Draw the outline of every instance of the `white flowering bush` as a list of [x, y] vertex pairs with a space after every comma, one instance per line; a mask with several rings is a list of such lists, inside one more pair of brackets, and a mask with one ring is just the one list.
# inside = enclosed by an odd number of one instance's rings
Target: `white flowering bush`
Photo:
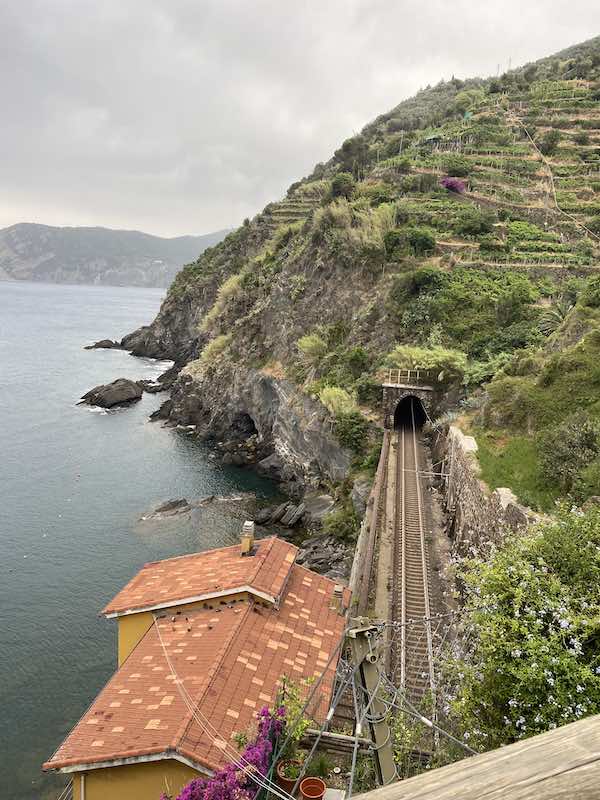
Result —
[[454, 663], [457, 693], [451, 704], [451, 714], [469, 736], [471, 745], [486, 749], [533, 735], [600, 711], [600, 508], [595, 508], [585, 513], [563, 509], [554, 521], [538, 525], [527, 534], [511, 538], [486, 561], [466, 561], [463, 567], [469, 621], [467, 627], [468, 653]]

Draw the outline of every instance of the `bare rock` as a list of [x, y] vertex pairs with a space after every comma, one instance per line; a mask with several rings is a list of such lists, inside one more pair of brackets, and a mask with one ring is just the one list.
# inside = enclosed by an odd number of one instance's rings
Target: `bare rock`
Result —
[[106, 408], [110, 408], [118, 406], [126, 406], [134, 403], [140, 400], [142, 396], [142, 387], [136, 382], [129, 379], [120, 378], [109, 384], [96, 386], [81, 397], [81, 402], [90, 405]]
[[121, 345], [120, 342], [115, 341], [108, 339], [102, 339], [90, 345], [85, 346], [84, 349], [88, 350], [97, 349], [121, 349]]

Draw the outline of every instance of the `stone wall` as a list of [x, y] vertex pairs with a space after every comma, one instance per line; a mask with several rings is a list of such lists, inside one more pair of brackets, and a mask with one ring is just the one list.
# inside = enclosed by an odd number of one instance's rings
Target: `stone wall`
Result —
[[390, 429], [394, 428], [394, 414], [399, 403], [406, 397], [414, 396], [420, 400], [428, 416], [432, 419], [438, 402], [438, 394], [430, 389], [414, 386], [398, 386], [384, 385], [382, 403], [385, 428]]
[[447, 520], [447, 531], [451, 539], [453, 552], [458, 556], [474, 555], [484, 557], [488, 554], [491, 546], [499, 544], [508, 531], [522, 529], [535, 520], [536, 516], [531, 510], [519, 504], [515, 495], [508, 488], [499, 488], [493, 491], [481, 480], [475, 439], [462, 433], [457, 427], [451, 426], [445, 435], [440, 436], [435, 446], [435, 461], [443, 462], [444, 508]]

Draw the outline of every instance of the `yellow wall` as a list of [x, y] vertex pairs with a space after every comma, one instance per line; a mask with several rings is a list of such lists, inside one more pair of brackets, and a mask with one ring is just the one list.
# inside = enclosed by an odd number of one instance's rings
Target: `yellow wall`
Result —
[[[175, 798], [183, 786], [200, 774], [188, 766], [173, 760], [163, 760], [155, 762], [104, 768], [91, 771], [85, 774], [85, 800], [159, 800], [162, 791]], [[82, 800], [80, 792], [81, 782], [81, 773], [73, 773], [73, 800]]]
[[[153, 612], [132, 613], [118, 617], [118, 662], [119, 668], [153, 623]], [[228, 602], [234, 599], [244, 599], [248, 598], [248, 593], [237, 593], [220, 598], [174, 606], [155, 613], [174, 614], [178, 611], [182, 613], [195, 608], [202, 607], [205, 602], [216, 608], [220, 606], [221, 601]]]
[[153, 623], [153, 616], [151, 612], [143, 612], [124, 616], [118, 618], [118, 666], [120, 667], [133, 649]]

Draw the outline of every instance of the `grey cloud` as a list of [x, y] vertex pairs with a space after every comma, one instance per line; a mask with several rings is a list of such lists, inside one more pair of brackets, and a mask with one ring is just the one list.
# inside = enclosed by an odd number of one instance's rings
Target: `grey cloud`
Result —
[[0, 226], [24, 220], [61, 224], [94, 224], [141, 229], [164, 235], [205, 232], [237, 224], [283, 194], [289, 183], [310, 171], [315, 163], [327, 159], [342, 140], [422, 86], [452, 76], [487, 75], [507, 66], [529, 61], [595, 35], [600, 27], [600, 7], [590, 0], [553, 1], [551, 14], [547, 0], [487, 0], [432, 0], [303, 0], [154, 0], [13, 0], [0, 7], [0, 85], [3, 101], [0, 174]]

